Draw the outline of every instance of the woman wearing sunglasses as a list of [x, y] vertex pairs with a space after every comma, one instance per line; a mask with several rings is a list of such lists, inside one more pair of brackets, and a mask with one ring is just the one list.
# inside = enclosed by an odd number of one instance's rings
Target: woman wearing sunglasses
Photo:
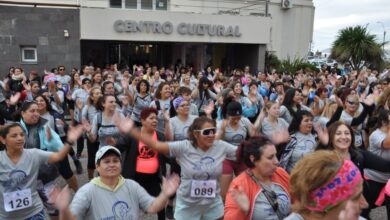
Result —
[[241, 143], [239, 150], [239, 159], [247, 165], [248, 169], [235, 178], [230, 186], [225, 202], [225, 220], [248, 220], [252, 219], [273, 220], [280, 220], [289, 215], [291, 208], [291, 201], [289, 193], [289, 175], [282, 168], [278, 167], [278, 160], [276, 156], [276, 149], [274, 144], [267, 138], [262, 135], [257, 137], [253, 137]]
[[189, 140], [185, 140], [174, 142], [163, 142], [153, 140], [150, 136], [142, 134], [134, 128], [132, 120], [128, 118], [117, 123], [118, 128], [124, 133], [129, 133], [153, 149], [161, 153], [172, 157], [176, 157], [181, 168], [181, 183], [177, 195], [176, 206], [174, 216], [175, 219], [222, 219], [224, 213], [222, 199], [220, 195], [220, 187], [219, 180], [222, 170], [222, 163], [224, 159], [235, 160], [237, 147], [221, 140], [215, 140], [216, 129], [216, 125], [214, 120], [203, 116], [203, 117], [196, 118], [188, 130], [188, 136]]
[[318, 151], [305, 157], [297, 163], [291, 174], [290, 181], [290, 190], [291, 194], [294, 199], [293, 212], [286, 220], [332, 220], [336, 219], [343, 220], [358, 220], [361, 210], [367, 207], [367, 203], [363, 195], [363, 179], [359, 170], [351, 160], [344, 159], [334, 152], [330, 151]]
[[[365, 143], [364, 145], [365, 137], [363, 127], [366, 118], [369, 112], [373, 110], [374, 106], [374, 95], [369, 95], [363, 102], [359, 103], [359, 97], [355, 94], [350, 94], [346, 96], [344, 103], [344, 107], [337, 107], [336, 111], [328, 123], [329, 125], [335, 121], [340, 120], [344, 122], [354, 128], [355, 139], [354, 146], [365, 150]], [[359, 106], [362, 105], [362, 107]], [[362, 108], [362, 110], [359, 109]]]

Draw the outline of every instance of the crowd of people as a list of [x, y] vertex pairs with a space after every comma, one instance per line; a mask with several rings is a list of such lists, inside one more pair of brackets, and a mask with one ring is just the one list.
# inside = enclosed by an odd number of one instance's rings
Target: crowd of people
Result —
[[[371, 210], [379, 206], [385, 206], [390, 220], [390, 166], [390, 68], [380, 72], [375, 70], [341, 71], [335, 68], [322, 68], [319, 72], [300, 70], [295, 73], [263, 72], [252, 72], [248, 66], [227, 72], [210, 66], [200, 71], [180, 65], [164, 68], [146, 64], [119, 71], [115, 63], [102, 68], [84, 66], [80, 71], [74, 67], [69, 73], [62, 65], [49, 71], [25, 73], [22, 68], [10, 68], [8, 76], [0, 83], [0, 138], [1, 142], [0, 161], [0, 219], [39, 220], [49, 215], [51, 219], [139, 219], [141, 212], [157, 214], [157, 219], [225, 219], [230, 220], [245, 219], [286, 220], [337, 219], [343, 220], [370, 219]], [[86, 174], [90, 181], [81, 187], [71, 168], [69, 158], [74, 162], [76, 174]], [[55, 181], [61, 176], [68, 183], [62, 190]], [[83, 167], [80, 160], [83, 156], [87, 158], [87, 168]]]

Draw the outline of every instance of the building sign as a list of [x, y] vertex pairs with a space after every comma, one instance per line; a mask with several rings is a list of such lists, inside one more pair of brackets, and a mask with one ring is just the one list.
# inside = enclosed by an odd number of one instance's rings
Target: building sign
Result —
[[[240, 37], [241, 35], [239, 28], [239, 26], [209, 25], [211, 24], [198, 24], [184, 23], [184, 22], [178, 24], [176, 28], [176, 32], [181, 35], [188, 35], [192, 36], [195, 35], [202, 36], [206, 35], [211, 36], [236, 37]], [[149, 33], [164, 34], [168, 35], [174, 33], [175, 29], [174, 25], [168, 21], [162, 23], [154, 21], [139, 21], [139, 22], [132, 20], [116, 20], [114, 23], [114, 27], [115, 31], [120, 33], [124, 32], [137, 33]]]

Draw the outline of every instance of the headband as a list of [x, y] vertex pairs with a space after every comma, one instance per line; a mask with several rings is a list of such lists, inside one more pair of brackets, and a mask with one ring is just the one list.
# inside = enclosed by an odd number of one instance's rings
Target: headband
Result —
[[183, 97], [180, 96], [178, 97], [177, 98], [173, 100], [173, 106], [175, 110], [177, 109], [180, 104], [184, 101], [185, 101]]
[[346, 200], [355, 193], [355, 188], [361, 180], [362, 178], [361, 174], [357, 167], [349, 160], [344, 160], [343, 164], [336, 175], [327, 183], [318, 189], [311, 193], [309, 200], [309, 205], [306, 206], [306, 208], [312, 211], [327, 212], [336, 206], [340, 203]]

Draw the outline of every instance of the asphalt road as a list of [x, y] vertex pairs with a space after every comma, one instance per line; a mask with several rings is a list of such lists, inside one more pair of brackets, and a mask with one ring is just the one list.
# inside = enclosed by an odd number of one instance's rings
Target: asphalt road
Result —
[[[87, 162], [87, 158], [83, 157], [79, 160], [81, 160], [84, 171], [81, 175], [77, 175], [75, 169], [74, 164], [71, 158], [69, 158], [71, 166], [78, 180], [79, 186], [79, 187], [83, 185], [88, 182], [87, 172], [86, 168]], [[387, 219], [385, 206], [384, 208], [383, 206], [373, 210], [371, 213], [371, 219], [374, 220], [383, 220]], [[140, 220], [157, 220], [157, 216], [156, 215], [144, 214], [139, 215], [141, 216]], [[60, 177], [58, 180], [59, 185], [63, 186], [65, 185], [65, 181]], [[86, 152], [85, 150], [85, 154], [86, 156]]]

